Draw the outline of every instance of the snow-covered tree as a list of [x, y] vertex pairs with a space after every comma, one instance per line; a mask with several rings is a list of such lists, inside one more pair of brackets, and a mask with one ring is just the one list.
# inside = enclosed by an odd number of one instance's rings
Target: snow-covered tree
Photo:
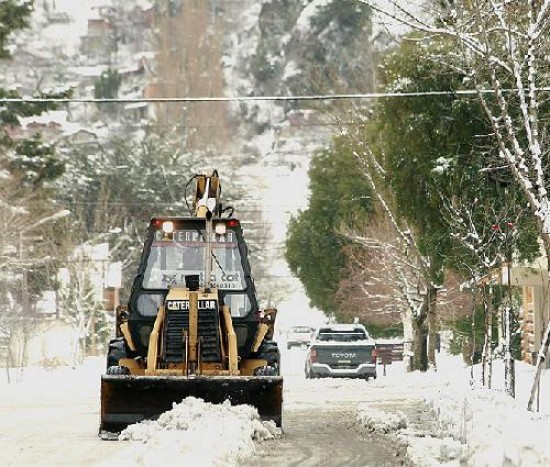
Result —
[[[411, 343], [410, 353], [413, 357], [412, 369], [425, 369], [427, 365], [436, 366], [435, 350], [438, 320], [437, 309], [437, 300], [442, 284], [433, 280], [436, 276], [429, 256], [423, 255], [418, 245], [415, 232], [407, 223], [405, 218], [397, 214], [395, 196], [387, 185], [388, 174], [385, 170], [381, 161], [362, 141], [353, 140], [355, 135], [351, 135], [350, 144], [365, 181], [370, 187], [378, 207], [385, 215], [391, 235], [386, 234], [384, 239], [370, 239], [353, 232], [346, 234], [349, 239], [370, 248], [374, 245], [382, 255], [377, 261], [386, 261], [385, 276], [396, 282], [390, 286], [399, 290], [403, 307], [400, 311], [403, 317], [405, 340]], [[423, 344], [424, 334], [427, 334], [427, 348]]]
[[[108, 337], [111, 331], [112, 323], [107, 320], [104, 308], [104, 285], [105, 263], [94, 261], [90, 253], [90, 245], [81, 245], [69, 256], [66, 268], [61, 268], [58, 273], [59, 287], [57, 292], [58, 296], [58, 312], [60, 319], [68, 323], [73, 330], [72, 352], [73, 356], [73, 365], [80, 363], [82, 358], [87, 354], [87, 340], [95, 339], [98, 335]], [[91, 335], [92, 331], [95, 335]]]
[[[544, 94], [550, 78], [547, 68], [548, 31], [550, 24], [550, 4], [549, 0], [521, 2], [508, 2], [479, 0], [471, 1], [431, 2], [432, 9], [428, 15], [409, 4], [398, 0], [387, 0], [384, 5], [374, 0], [363, 0], [376, 11], [390, 19], [422, 33], [429, 37], [444, 37], [454, 43], [453, 52], [447, 56], [471, 84], [471, 89], [477, 96], [492, 130], [493, 143], [502, 166], [511, 179], [511, 189], [520, 191], [528, 203], [530, 216], [538, 226], [538, 232], [548, 258], [550, 251], [550, 206], [547, 189], [549, 185], [545, 147], [547, 143], [547, 122], [539, 117], [546, 109]], [[539, 355], [539, 367], [547, 352], [550, 338], [546, 338]], [[514, 391], [507, 380], [508, 392]], [[446, 60], [439, 55], [436, 60]]]
[[[63, 171], [63, 166], [53, 145], [44, 143], [38, 133], [25, 138], [17, 135], [23, 118], [34, 116], [58, 108], [56, 103], [22, 101], [18, 91], [11, 89], [0, 89], [0, 99], [6, 99], [0, 106], [0, 220], [0, 269], [2, 273], [0, 280], [0, 302], [5, 319], [4, 323], [16, 323], [15, 312], [24, 323], [31, 323], [30, 313], [34, 302], [42, 289], [48, 286], [50, 281], [42, 275], [52, 260], [52, 254], [59, 233], [52, 227], [61, 212], [65, 216], [67, 212], [54, 199], [54, 191], [51, 184]], [[6, 0], [0, 3], [0, 58], [9, 63], [14, 34], [27, 27], [34, 2]], [[64, 90], [49, 92], [38, 89], [33, 97], [67, 98], [71, 91]]]

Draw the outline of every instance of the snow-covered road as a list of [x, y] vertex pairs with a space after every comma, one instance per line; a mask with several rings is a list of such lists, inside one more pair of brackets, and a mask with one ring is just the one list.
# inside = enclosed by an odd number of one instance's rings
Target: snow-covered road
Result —
[[438, 372], [406, 373], [400, 362], [388, 366], [386, 377], [380, 371], [377, 381], [336, 379], [306, 380], [303, 374], [304, 350], [286, 350], [282, 341], [282, 360], [284, 379], [284, 395], [285, 433], [280, 437], [275, 436], [245, 407], [217, 406], [191, 401], [185, 407], [176, 429], [168, 430], [153, 427], [142, 441], [101, 441], [97, 435], [99, 422], [99, 382], [105, 359], [88, 359], [81, 368], [62, 367], [49, 370], [41, 368], [27, 369], [25, 373], [11, 372], [12, 380], [8, 385], [3, 371], [0, 375], [0, 466], [178, 466], [184, 462], [213, 467], [246, 465], [285, 466], [387, 465], [467, 467], [490, 467], [494, 466], [539, 467], [550, 465], [550, 447], [546, 441], [550, 420], [546, 397], [550, 383], [548, 369], [543, 372], [541, 391], [541, 412], [537, 414], [525, 411], [527, 392], [534, 368], [517, 362], [517, 400], [510, 399], [498, 386], [503, 374], [501, 361], [495, 361], [495, 389], [490, 391], [469, 383], [469, 370], [460, 358], [441, 354]]
[[89, 359], [84, 366], [74, 369], [67, 367], [49, 370], [41, 368], [27, 369], [24, 374], [12, 370], [12, 383], [6, 384], [4, 374], [0, 380], [0, 466], [90, 466], [97, 465], [106, 457], [116, 452], [117, 448], [115, 444], [101, 443], [98, 437], [99, 417], [99, 396], [100, 366], [104, 360]]
[[284, 436], [269, 442], [259, 444], [255, 454], [246, 465], [278, 466], [384, 466], [388, 467], [403, 465], [404, 450], [388, 444], [383, 437], [366, 433], [357, 419], [357, 409], [359, 404], [368, 400], [385, 399], [383, 390], [374, 388], [372, 381], [341, 379], [305, 379], [304, 372], [305, 349], [283, 350], [282, 358], [284, 373]]
[[[99, 380], [103, 365], [103, 359], [88, 359], [83, 367], [46, 370], [38, 368], [27, 371], [18, 382], [0, 382], [0, 466], [74, 466], [117, 465], [124, 459], [132, 465], [166, 465], [166, 459], [172, 459], [175, 466], [183, 458], [193, 458], [201, 465], [283, 465], [400, 465], [393, 462], [395, 450], [384, 447], [376, 438], [370, 441], [363, 436], [356, 421], [358, 402], [382, 398], [384, 391], [371, 388], [367, 381], [339, 380], [306, 380], [303, 374], [304, 350], [294, 349], [289, 351], [283, 350], [285, 388], [284, 392], [285, 434], [279, 439], [240, 445], [236, 447], [226, 446], [227, 436], [214, 430], [213, 422], [219, 423], [219, 419], [203, 410], [202, 421], [211, 419], [213, 425], [195, 436], [203, 443], [184, 441], [193, 430], [193, 421], [187, 429], [173, 432], [169, 450], [163, 443], [149, 441], [147, 445], [126, 441], [101, 441], [97, 435], [99, 420]], [[229, 430], [241, 430], [243, 422], [236, 421]], [[239, 438], [233, 438], [233, 443], [243, 443]]]

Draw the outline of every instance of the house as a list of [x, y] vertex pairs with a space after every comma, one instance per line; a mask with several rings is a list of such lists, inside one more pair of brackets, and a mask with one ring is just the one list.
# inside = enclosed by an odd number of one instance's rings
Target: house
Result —
[[521, 353], [523, 361], [530, 364], [537, 364], [537, 355], [540, 350], [550, 318], [550, 291], [549, 272], [546, 263], [546, 257], [542, 255], [530, 265], [522, 265], [515, 263], [505, 264], [499, 269], [494, 271], [491, 278], [495, 283], [516, 288], [521, 288], [521, 297], [522, 305], [520, 311]]

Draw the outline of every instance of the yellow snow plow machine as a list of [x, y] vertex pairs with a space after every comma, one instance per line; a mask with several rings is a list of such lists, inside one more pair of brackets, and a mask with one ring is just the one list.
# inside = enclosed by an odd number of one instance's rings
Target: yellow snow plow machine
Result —
[[283, 382], [280, 372], [278, 344], [272, 340], [277, 309], [259, 310], [245, 243], [240, 222], [233, 217], [233, 208], [222, 209], [220, 200], [221, 188], [218, 174], [215, 170], [212, 175], [197, 175], [195, 200], [191, 217], [155, 217], [150, 222], [137, 274], [134, 280], [128, 303], [117, 311], [116, 338], [110, 341], [106, 371], [101, 380], [101, 412], [100, 437], [113, 440], [128, 425], [157, 417], [187, 397], [193, 396], [212, 403], [250, 404], [257, 409], [261, 418], [282, 425], [282, 404]]

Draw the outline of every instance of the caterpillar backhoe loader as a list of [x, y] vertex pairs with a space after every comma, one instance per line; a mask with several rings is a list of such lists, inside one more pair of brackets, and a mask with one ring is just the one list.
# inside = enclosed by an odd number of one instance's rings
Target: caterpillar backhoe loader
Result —
[[197, 175], [195, 199], [191, 217], [155, 217], [150, 221], [141, 259], [127, 305], [117, 310], [116, 337], [110, 341], [106, 371], [101, 380], [101, 413], [100, 434], [103, 439], [112, 439], [128, 425], [147, 419], [153, 419], [187, 397], [194, 396], [212, 403], [221, 403], [228, 399], [234, 404], [249, 404], [256, 407], [262, 419], [273, 420], [278, 426], [282, 426], [282, 400], [283, 382], [279, 370], [279, 350], [272, 338], [277, 309], [259, 310], [240, 221], [233, 217], [233, 208], [221, 209], [221, 186], [216, 170], [211, 175]]

